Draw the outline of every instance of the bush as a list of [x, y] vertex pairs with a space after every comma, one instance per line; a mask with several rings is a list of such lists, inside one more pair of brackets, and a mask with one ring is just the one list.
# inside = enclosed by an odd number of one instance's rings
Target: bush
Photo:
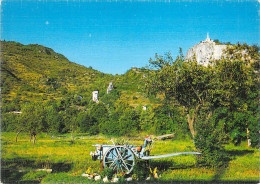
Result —
[[147, 165], [147, 162], [143, 160], [136, 160], [136, 162], [133, 169], [133, 178], [134, 178], [140, 181], [141, 180], [145, 180], [149, 175], [150, 174], [149, 169]]
[[153, 129], [155, 134], [161, 135], [164, 134], [168, 134], [174, 132], [175, 132], [177, 124], [175, 124], [171, 117], [168, 116], [168, 115], [161, 113], [159, 114], [157, 114], [155, 119], [154, 122]]
[[120, 132], [119, 134], [120, 136], [125, 135], [129, 135], [129, 134], [137, 132], [139, 129], [139, 117], [137, 113], [133, 110], [126, 110], [123, 115], [119, 118], [119, 126]]
[[119, 127], [118, 122], [114, 121], [107, 121], [103, 123], [100, 126], [100, 130], [102, 134], [107, 135], [111, 135], [118, 136], [120, 134], [120, 130]]
[[197, 133], [194, 140], [196, 148], [202, 153], [202, 157], [198, 157], [198, 163], [204, 165], [212, 167], [217, 167], [225, 166], [229, 159], [229, 156], [225, 152], [223, 146], [224, 135], [221, 130], [214, 126], [212, 122], [208, 121], [203, 121], [205, 122], [198, 122], [197, 127]]
[[105, 178], [107, 175], [107, 177], [110, 181], [112, 179], [115, 172], [114, 173], [113, 169], [110, 168], [106, 168], [102, 171], [101, 176], [103, 178]]
[[258, 119], [259, 116], [256, 117], [252, 116], [249, 118], [249, 122], [250, 120], [251, 122], [248, 129], [249, 129], [249, 137], [251, 141], [251, 146], [254, 147], [258, 147], [259, 149], [260, 145], [260, 140], [259, 142], [260, 133], [259, 135], [260, 126], [258, 122], [260, 121], [258, 121], [259, 117]]

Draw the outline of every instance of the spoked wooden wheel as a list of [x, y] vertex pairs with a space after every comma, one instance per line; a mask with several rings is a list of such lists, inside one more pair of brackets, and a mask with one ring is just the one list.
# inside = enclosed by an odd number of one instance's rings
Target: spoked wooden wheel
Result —
[[134, 154], [129, 148], [122, 146], [117, 146], [110, 148], [105, 154], [103, 160], [104, 168], [110, 168], [117, 172], [118, 173], [122, 172], [126, 174], [130, 174], [133, 169], [135, 163], [135, 159]]

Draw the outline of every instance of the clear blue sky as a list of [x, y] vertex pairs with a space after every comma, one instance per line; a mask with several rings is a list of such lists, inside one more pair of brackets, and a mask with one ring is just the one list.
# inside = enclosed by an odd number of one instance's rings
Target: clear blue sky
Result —
[[260, 3], [257, 1], [223, 1], [219, 0], [211, 1], [186, 0], [182, 1], [100, 1], [84, 1], [76, 0], [72, 1], [58, 0], [43, 0], [39, 1], [35, 0], [3, 0], [1, 4], [1, 40], [16, 41], [25, 44], [40, 44], [51, 48], [64, 55], [71, 61], [88, 67], [90, 66], [102, 72], [114, 74], [122, 74], [132, 67], [142, 67], [147, 65], [149, 58], [154, 56], [155, 53], [161, 54], [170, 51], [175, 58], [178, 53], [179, 47], [182, 47], [185, 55], [189, 48], [202, 40], [206, 39], [207, 31], [212, 39], [218, 39], [223, 42], [238, 43], [259, 44], [259, 16], [260, 12], [259, 7]]

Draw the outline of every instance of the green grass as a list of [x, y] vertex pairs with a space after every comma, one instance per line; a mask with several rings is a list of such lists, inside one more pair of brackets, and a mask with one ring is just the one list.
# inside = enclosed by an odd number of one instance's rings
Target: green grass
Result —
[[[85, 178], [80, 175], [88, 170], [92, 172], [101, 173], [99, 166], [99, 161], [92, 161], [91, 157], [89, 153], [94, 150], [93, 143], [107, 144], [109, 138], [102, 136], [89, 136], [82, 134], [77, 136], [74, 143], [69, 134], [57, 136], [52, 140], [50, 135], [40, 134], [35, 145], [29, 142], [29, 137], [24, 134], [20, 134], [17, 144], [15, 141], [15, 133], [2, 133], [1, 138], [2, 145], [1, 149], [2, 157], [2, 181], [11, 183], [17, 181], [32, 183], [88, 183], [93, 182]], [[162, 159], [150, 160], [150, 166], [153, 170], [157, 167], [158, 173], [161, 177], [158, 180], [163, 182], [176, 181], [188, 182], [189, 181], [205, 182], [210, 181], [235, 182], [257, 182], [259, 178], [259, 152], [257, 149], [249, 148], [244, 144], [240, 146], [234, 146], [231, 144], [226, 145], [226, 152], [231, 155], [231, 160], [227, 163], [227, 167], [218, 169], [203, 167], [197, 164], [195, 155], [184, 155]], [[158, 155], [179, 152], [196, 151], [192, 140], [167, 140], [165, 141], [155, 141], [151, 154]], [[143, 143], [143, 137], [136, 137], [129, 143], [139, 145]], [[43, 171], [35, 171], [41, 168], [52, 169], [52, 173], [47, 173]]]
[[[78, 176], [73, 176], [63, 172], [60, 173], [56, 173], [49, 175], [42, 180], [42, 183], [50, 184], [57, 183], [70, 183], [68, 184], [72, 183], [70, 184], [81, 183], [98, 183], [92, 180], [90, 180], [84, 177]], [[99, 183], [101, 183], [100, 181]]]

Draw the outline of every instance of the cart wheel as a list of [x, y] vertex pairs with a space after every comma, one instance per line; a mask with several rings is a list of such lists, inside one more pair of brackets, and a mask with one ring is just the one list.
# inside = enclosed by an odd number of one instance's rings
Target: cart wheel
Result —
[[117, 146], [110, 148], [105, 154], [103, 160], [104, 168], [110, 168], [117, 172], [118, 173], [122, 172], [126, 174], [128, 174], [132, 171], [135, 164], [135, 158], [134, 154], [129, 148], [122, 146]]

